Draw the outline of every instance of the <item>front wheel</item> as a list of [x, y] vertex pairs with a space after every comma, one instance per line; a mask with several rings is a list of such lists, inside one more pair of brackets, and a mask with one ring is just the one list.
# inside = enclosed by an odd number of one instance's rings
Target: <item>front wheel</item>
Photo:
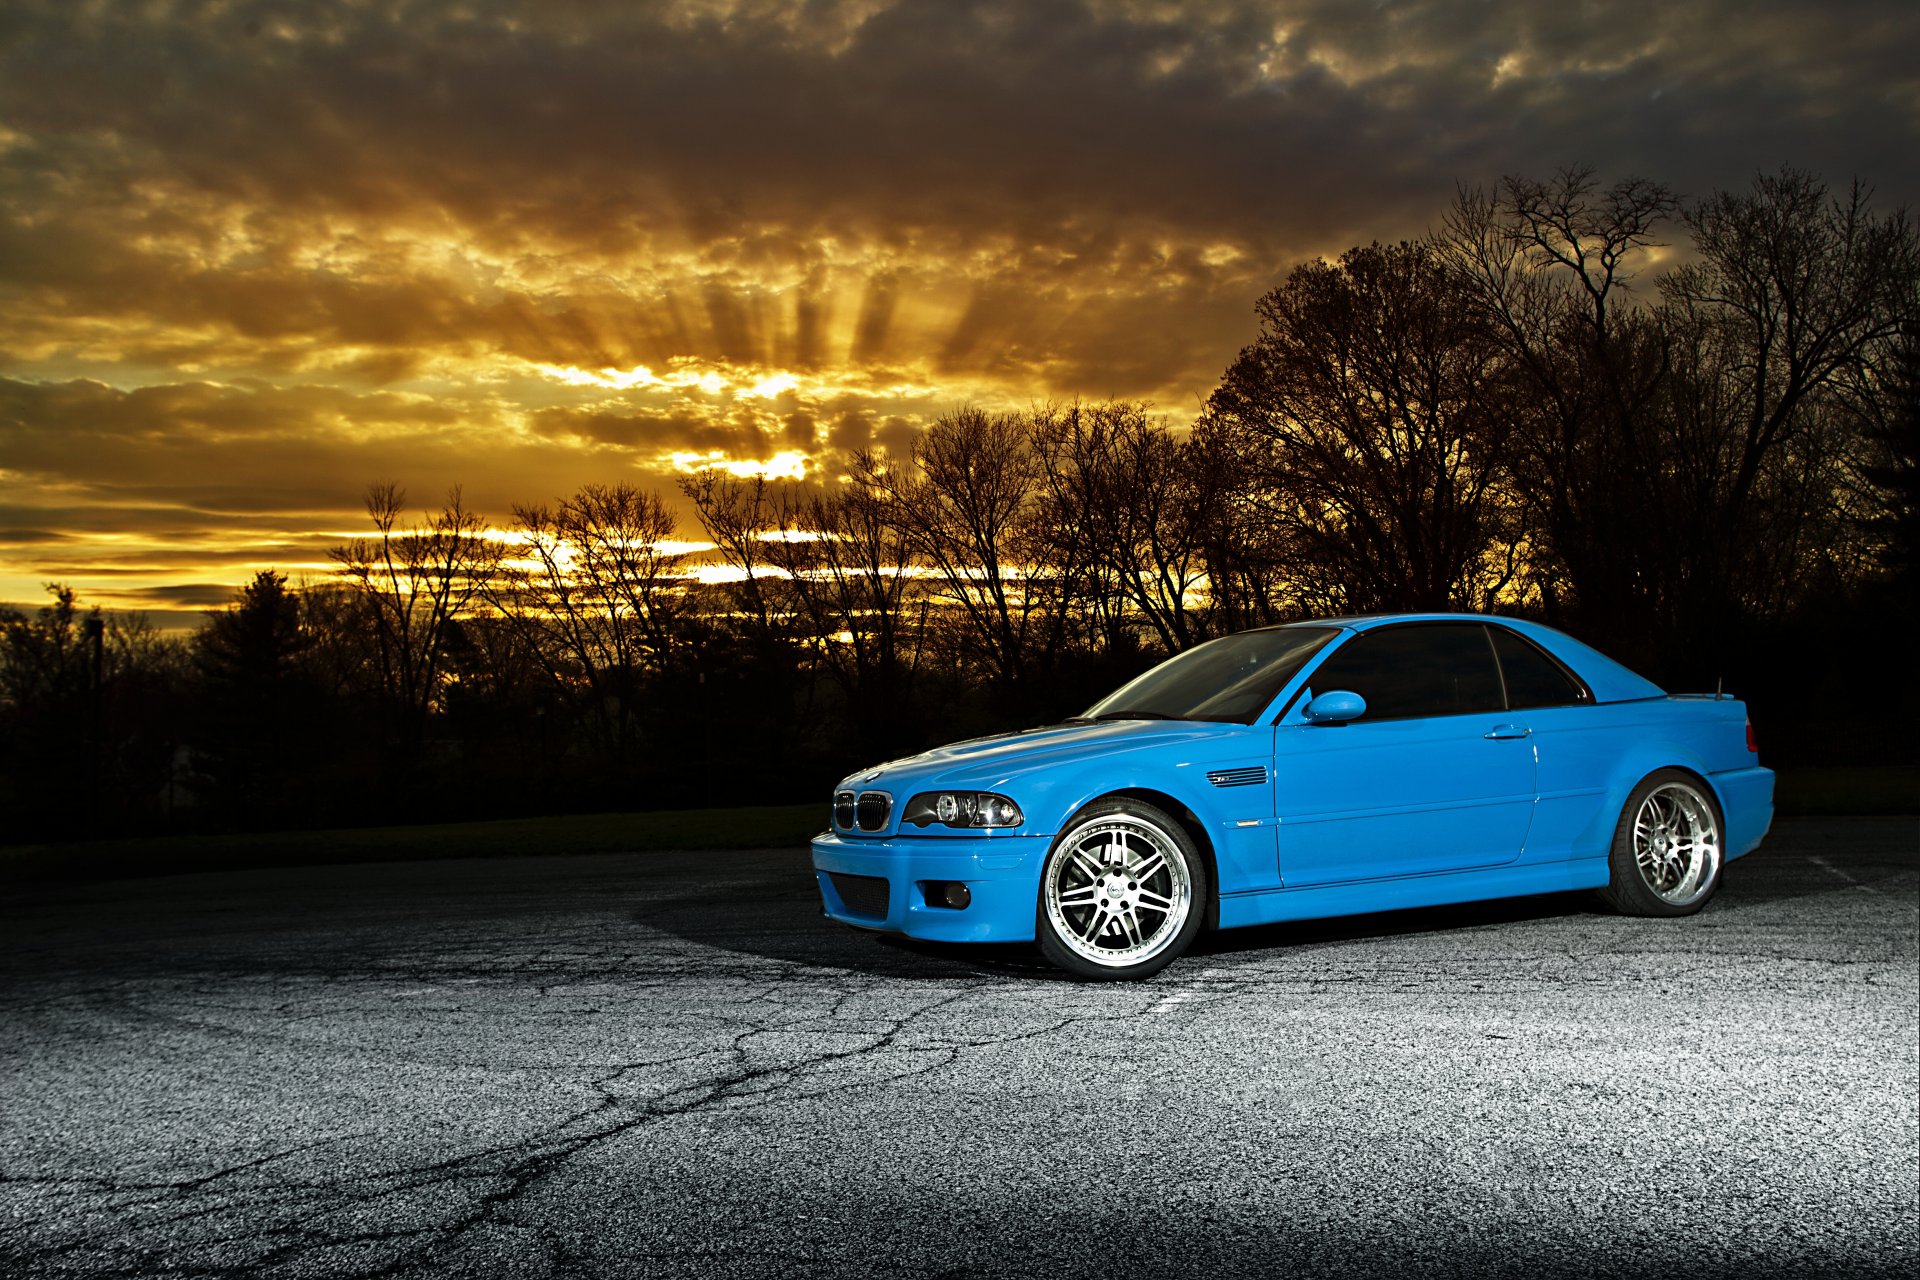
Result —
[[1698, 912], [1718, 889], [1722, 867], [1722, 826], [1718, 808], [1702, 782], [1680, 769], [1662, 769], [1642, 780], [1630, 795], [1619, 820], [1610, 852], [1610, 883], [1601, 896], [1622, 914], [1647, 917], [1674, 917]]
[[1184, 952], [1200, 928], [1211, 889], [1207, 866], [1187, 832], [1165, 812], [1140, 800], [1118, 798], [1094, 802], [1078, 813], [1054, 843], [1043, 870], [1037, 909], [1037, 935], [1042, 953], [1055, 965], [1083, 979], [1125, 980], [1149, 977]]

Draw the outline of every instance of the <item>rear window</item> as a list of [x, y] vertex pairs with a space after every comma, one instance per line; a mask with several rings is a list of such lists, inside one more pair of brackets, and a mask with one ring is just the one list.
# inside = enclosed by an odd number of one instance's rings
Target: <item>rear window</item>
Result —
[[1554, 660], [1529, 641], [1500, 627], [1488, 627], [1505, 680], [1508, 703], [1512, 709], [1520, 709], [1567, 705], [1589, 701], [1591, 695]]

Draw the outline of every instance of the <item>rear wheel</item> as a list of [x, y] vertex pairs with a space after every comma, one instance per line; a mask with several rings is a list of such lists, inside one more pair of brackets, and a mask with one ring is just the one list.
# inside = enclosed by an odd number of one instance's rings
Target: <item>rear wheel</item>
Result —
[[1054, 843], [1042, 874], [1037, 913], [1037, 934], [1042, 953], [1057, 966], [1087, 980], [1121, 980], [1147, 978], [1184, 952], [1200, 928], [1211, 887], [1206, 863], [1182, 826], [1158, 807], [1128, 797], [1096, 801], [1078, 813]]
[[1722, 824], [1718, 808], [1703, 782], [1680, 769], [1664, 769], [1647, 776], [1631, 793], [1618, 822], [1610, 854], [1610, 883], [1601, 896], [1622, 914], [1650, 917], [1670, 917], [1691, 914], [1701, 909], [1719, 887], [1722, 867]]

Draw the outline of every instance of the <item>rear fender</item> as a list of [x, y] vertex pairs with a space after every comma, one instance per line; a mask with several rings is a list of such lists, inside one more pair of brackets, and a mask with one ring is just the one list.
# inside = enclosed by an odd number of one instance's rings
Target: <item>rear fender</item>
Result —
[[1604, 795], [1587, 829], [1582, 832], [1574, 848], [1582, 856], [1608, 857], [1620, 818], [1633, 791], [1646, 777], [1662, 769], [1680, 769], [1694, 776], [1710, 794], [1725, 828], [1725, 800], [1714, 783], [1706, 761], [1697, 753], [1677, 743], [1650, 743], [1632, 748], [1617, 763], [1606, 781]]

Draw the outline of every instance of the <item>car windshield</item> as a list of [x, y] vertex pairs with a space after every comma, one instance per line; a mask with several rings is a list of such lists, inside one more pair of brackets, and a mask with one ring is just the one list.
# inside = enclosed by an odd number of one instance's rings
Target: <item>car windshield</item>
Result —
[[1094, 720], [1143, 719], [1179, 719], [1252, 723], [1302, 665], [1337, 632], [1331, 628], [1286, 627], [1233, 634], [1201, 644], [1154, 667], [1093, 706], [1080, 718]]

